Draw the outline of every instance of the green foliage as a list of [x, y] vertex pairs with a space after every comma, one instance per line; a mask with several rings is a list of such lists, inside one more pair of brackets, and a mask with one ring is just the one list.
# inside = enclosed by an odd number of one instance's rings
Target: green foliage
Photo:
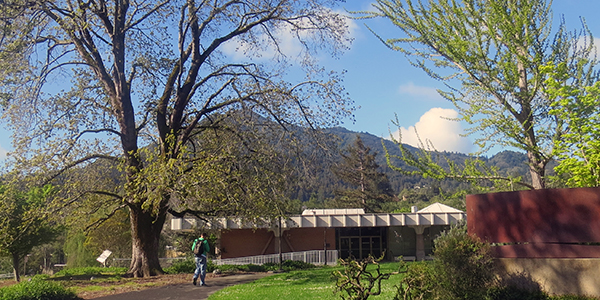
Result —
[[[547, 113], [552, 101], [542, 88], [545, 78], [538, 68], [549, 63], [565, 62], [576, 84], [583, 84], [599, 77], [594, 68], [598, 63], [593, 57], [592, 34], [585, 28], [579, 33], [568, 31], [561, 22], [553, 36], [550, 3], [545, 0], [525, 1], [507, 0], [396, 0], [376, 0], [374, 12], [365, 12], [364, 18], [382, 17], [390, 20], [401, 32], [401, 37], [389, 39], [380, 38], [389, 48], [404, 53], [415, 67], [419, 67], [432, 78], [446, 82], [449, 90], [439, 92], [442, 96], [453, 102], [460, 115], [458, 119], [470, 124], [467, 134], [478, 133], [477, 143], [484, 152], [494, 145], [514, 147], [527, 152], [533, 189], [545, 188], [545, 167], [553, 157], [552, 148], [555, 142], [561, 138], [563, 120]], [[439, 169], [426, 158], [420, 162], [430, 170], [425, 176], [437, 176]], [[481, 166], [475, 161], [473, 165], [465, 165], [465, 169]], [[482, 26], [472, 24], [487, 24]]]
[[[169, 267], [163, 269], [166, 274], [172, 274], [193, 273], [195, 270], [195, 262], [193, 257], [187, 257], [187, 258], [183, 260], [179, 260], [175, 262]], [[207, 271], [212, 271], [207, 265]]]
[[[209, 260], [206, 269], [209, 273], [215, 270], [218, 270], [224, 273], [249, 272], [258, 272], [275, 271], [279, 270], [279, 263], [268, 263], [261, 265], [255, 265], [251, 264], [243, 265], [215, 265], [213, 261]], [[193, 273], [196, 267], [196, 264], [193, 257], [186, 258], [188, 259], [178, 261], [169, 267], [164, 269], [165, 273], [170, 274]], [[315, 265], [299, 261], [286, 260], [282, 264], [282, 270], [288, 272], [298, 270], [303, 270], [315, 268]]]
[[131, 225], [129, 219], [129, 212], [125, 209], [119, 209], [113, 213], [112, 217], [102, 223], [98, 226], [88, 231], [84, 244], [85, 249], [89, 250], [94, 258], [101, 254], [104, 250], [109, 249], [112, 253], [112, 257], [129, 257], [131, 254]]
[[48, 199], [55, 193], [55, 189], [49, 185], [42, 187], [35, 187], [26, 192], [18, 190], [17, 185], [0, 185], [0, 254], [11, 256], [15, 273], [15, 280], [20, 281], [20, 276], [19, 269], [20, 260], [26, 255], [35, 247], [49, 242], [55, 239], [61, 230], [61, 228], [52, 224], [48, 221], [50, 213], [49, 209]]
[[489, 245], [483, 242], [476, 237], [468, 234], [466, 228], [466, 223], [452, 225], [450, 229], [442, 233], [439, 237], [435, 239], [434, 260], [434, 266], [436, 270], [436, 277], [439, 283], [441, 295], [446, 299], [484, 299], [487, 290], [493, 282], [495, 274], [494, 269], [494, 264]]
[[549, 75], [545, 83], [547, 92], [550, 98], [554, 100], [549, 113], [564, 121], [565, 128], [561, 139], [555, 141], [555, 151], [559, 164], [555, 169], [558, 175], [562, 175], [557, 179], [564, 179], [569, 187], [593, 187], [600, 186], [600, 81], [595, 82], [591, 85], [585, 86], [579, 86], [565, 63], [560, 63], [556, 65], [550, 64], [540, 67], [540, 71]]
[[102, 267], [78, 267], [76, 268], [70, 268], [64, 269], [58, 272], [53, 275], [54, 278], [61, 277], [65, 277], [87, 275], [91, 276], [96, 275], [98, 276], [103, 275], [124, 275], [128, 268], [118, 267], [110, 267], [106, 268]]
[[[301, 261], [286, 260], [282, 262], [282, 267], [281, 265], [282, 270], [286, 271], [286, 272], [298, 270], [305, 270], [315, 268], [315, 265]], [[266, 263], [261, 266], [267, 271], [275, 271], [279, 270], [279, 264], [277, 263]]]
[[35, 276], [31, 281], [22, 282], [18, 284], [6, 287], [0, 289], [0, 300], [74, 300], [81, 299], [72, 291], [64, 288], [61, 284], [43, 279]]
[[382, 290], [381, 287], [381, 282], [390, 278], [391, 275], [396, 274], [396, 272], [381, 272], [381, 267], [379, 263], [383, 258], [383, 256], [375, 260], [371, 255], [366, 259], [358, 261], [351, 258], [347, 259], [340, 259], [339, 264], [344, 267], [344, 272], [337, 270], [332, 273], [337, 278], [335, 292], [339, 294], [342, 299], [355, 300], [364, 300], [372, 296], [380, 295]]
[[68, 235], [63, 247], [66, 257], [66, 263], [68, 268], [77, 268], [82, 267], [97, 266], [98, 262], [95, 260], [97, 256], [87, 247], [85, 246], [86, 236], [81, 232], [72, 232]]
[[337, 165], [332, 168], [334, 174], [336, 174], [339, 178], [353, 187], [352, 189], [340, 190], [336, 191], [336, 199], [337, 207], [348, 207], [353, 208], [360, 207], [364, 208], [366, 212], [380, 212], [383, 204], [392, 200], [394, 194], [389, 181], [385, 173], [381, 172], [378, 165], [375, 160], [377, 153], [371, 153], [371, 149], [365, 145], [359, 135], [357, 135], [353, 145], [347, 147], [345, 153], [341, 153], [342, 161]]
[[[471, 188], [480, 193], [492, 190], [499, 191], [515, 190], [519, 186], [529, 188], [533, 188], [532, 186], [524, 182], [522, 176], [509, 174], [501, 175], [498, 168], [490, 165], [483, 160], [477, 157], [469, 157], [460, 162], [455, 161], [434, 149], [433, 146], [427, 147], [421, 142], [421, 147], [416, 151], [410, 151], [402, 142], [400, 135], [398, 138], [392, 137], [392, 140], [400, 150], [401, 155], [392, 154], [384, 144], [384, 147], [388, 166], [393, 170], [408, 176], [421, 176], [424, 178], [431, 178], [439, 181], [449, 179], [471, 183]], [[401, 160], [405, 165], [400, 165], [396, 163]], [[397, 119], [395, 124], [399, 124]]]
[[435, 289], [437, 285], [435, 270], [432, 263], [428, 262], [415, 262], [406, 266], [402, 273], [404, 275], [397, 287], [397, 292], [393, 300], [420, 300], [433, 299]]
[[466, 223], [453, 224], [450, 229], [441, 233], [439, 237], [435, 239], [434, 259], [432, 263], [424, 262], [409, 265], [403, 278], [397, 288], [396, 300], [419, 299], [437, 299], [452, 300], [457, 299], [481, 300], [486, 299], [488, 290], [493, 285], [495, 277], [494, 264], [490, 251], [490, 246], [477, 238], [467, 234]]
[[[216, 292], [210, 296], [210, 300], [214, 300], [248, 299], [250, 294], [252, 299], [277, 300], [277, 299], [296, 300], [314, 299], [327, 300], [333, 300], [340, 299], [340, 295], [335, 295], [332, 291], [335, 286], [336, 279], [331, 273], [338, 270], [343, 272], [343, 266], [318, 266], [307, 270], [300, 270], [274, 274], [250, 283], [232, 286], [223, 289]], [[394, 284], [401, 278], [402, 274], [395, 274], [390, 277], [390, 279], [382, 282], [382, 295], [369, 297], [374, 300], [379, 299], [383, 300], [388, 299], [392, 299], [395, 292]], [[389, 262], [380, 264], [382, 273], [396, 273], [398, 270], [398, 263], [392, 263]]]
[[[279, 270], [279, 263], [266, 263], [262, 265], [247, 264], [245, 265], [217, 265], [211, 260], [209, 260], [207, 266], [207, 272], [211, 272], [218, 269], [220, 271], [224, 273], [247, 272], [258, 272], [275, 271]], [[165, 273], [170, 274], [193, 273], [195, 269], [195, 261], [193, 257], [189, 257], [184, 260], [180, 260], [172, 264], [171, 266], [164, 269]], [[300, 261], [285, 260], [282, 264], [282, 269], [287, 272], [297, 270], [311, 269], [315, 267], [313, 264], [307, 263]]]
[[[336, 125], [353, 113], [353, 104], [341, 84], [342, 77], [319, 66], [311, 57], [321, 51], [337, 54], [345, 49], [349, 31], [343, 16], [335, 11], [336, 0], [263, 2], [259, 5], [249, 0], [218, 3], [195, 1], [122, 2], [109, 1], [100, 9], [84, 4], [40, 0], [34, 5], [21, 1], [3, 2], [0, 17], [24, 26], [8, 26], [11, 33], [0, 45], [0, 77], [6, 84], [0, 86], [2, 116], [14, 132], [14, 167], [24, 172], [58, 180], [68, 188], [65, 204], [72, 204], [83, 198], [99, 198], [98, 202], [90, 201], [87, 210], [103, 213], [102, 217], [93, 216], [89, 221], [95, 224], [111, 216], [118, 208], [130, 207], [134, 254], [131, 273], [137, 276], [150, 276], [160, 269], [158, 239], [168, 212], [180, 216], [188, 214], [209, 216], [238, 214], [253, 218], [280, 215], [285, 211], [282, 184], [293, 183], [287, 170], [292, 170], [286, 155], [268, 150], [271, 140], [287, 144], [290, 155], [303, 153], [311, 139], [299, 140], [291, 137], [291, 128], [296, 126], [307, 131]], [[122, 180], [108, 187], [100, 185], [76, 169], [100, 160], [109, 161]], [[274, 33], [285, 27], [295, 31], [293, 35], [303, 46], [300, 54], [291, 58], [280, 46], [287, 37]], [[244, 44], [243, 58], [234, 60], [220, 54], [228, 41]], [[305, 81], [290, 83], [285, 73], [296, 66], [305, 71]], [[58, 77], [66, 88], [40, 92]], [[190, 28], [177, 35], [168, 28]], [[259, 64], [252, 62], [258, 56], [270, 61]]]

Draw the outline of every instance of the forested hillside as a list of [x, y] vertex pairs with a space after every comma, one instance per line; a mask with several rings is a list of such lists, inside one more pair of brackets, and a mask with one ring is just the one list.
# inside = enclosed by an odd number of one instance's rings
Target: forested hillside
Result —
[[[432, 198], [437, 201], [450, 195], [461, 191], [468, 190], [468, 184], [450, 180], [438, 181], [430, 178], [426, 179], [419, 176], [406, 176], [390, 169], [387, 165], [382, 141], [391, 155], [401, 155], [399, 148], [391, 141], [368, 133], [352, 131], [339, 127], [326, 130], [333, 136], [338, 139], [339, 150], [343, 150], [353, 143], [358, 134], [366, 146], [377, 153], [376, 160], [382, 172], [386, 174], [395, 193], [400, 201], [405, 200], [409, 202], [426, 202]], [[341, 157], [337, 154], [329, 160], [316, 161], [315, 165], [319, 166], [314, 178], [303, 180], [305, 184], [290, 196], [302, 201], [306, 207], [312, 207], [327, 206], [327, 200], [333, 198], [335, 190], [350, 188], [332, 173], [330, 169], [332, 164], [340, 161]], [[528, 181], [527, 160], [525, 154], [512, 151], [503, 151], [491, 157], [479, 157], [489, 165], [499, 168], [500, 174], [521, 175]], [[467, 154], [448, 152], [441, 152], [439, 158], [443, 165], [446, 157], [455, 162], [461, 162], [468, 158]], [[416, 151], [416, 148], [406, 145], [405, 146], [412, 151]], [[396, 161], [398, 165], [405, 166], [402, 161]], [[440, 192], [448, 194], [440, 196]]]

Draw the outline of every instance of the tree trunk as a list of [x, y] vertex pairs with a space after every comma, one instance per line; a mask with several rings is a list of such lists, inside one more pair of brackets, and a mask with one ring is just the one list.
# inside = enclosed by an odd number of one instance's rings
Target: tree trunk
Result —
[[132, 241], [132, 260], [128, 273], [134, 277], [145, 277], [158, 275], [163, 273], [159, 260], [159, 245], [160, 235], [166, 219], [166, 210], [160, 210], [156, 215], [143, 209], [140, 206], [130, 207], [130, 214]]
[[527, 155], [529, 164], [529, 168], [532, 182], [532, 186], [536, 189], [545, 189], [545, 163], [541, 162], [532, 152], [528, 152]]
[[12, 260], [13, 266], [14, 278], [16, 282], [20, 282], [20, 271], [19, 273], [20, 258], [18, 254], [16, 253], [12, 253]]

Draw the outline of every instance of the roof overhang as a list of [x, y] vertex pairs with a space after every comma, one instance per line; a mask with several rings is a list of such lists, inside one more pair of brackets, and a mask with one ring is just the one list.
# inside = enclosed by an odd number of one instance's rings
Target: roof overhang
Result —
[[[415, 213], [381, 214], [360, 214], [314, 215], [298, 215], [290, 216], [286, 219], [282, 219], [281, 224], [281, 228], [312, 228], [321, 227], [326, 228], [349, 227], [381, 227], [404, 226], [420, 226], [449, 225], [457, 222], [466, 219], [466, 213], [460, 212], [419, 212]], [[264, 222], [260, 224], [248, 222], [244, 222], [240, 219], [230, 218], [220, 218], [214, 219], [207, 223], [194, 218], [188, 218], [171, 219], [171, 230], [189, 230], [195, 228], [218, 229], [245, 229], [272, 228], [278, 226], [278, 221], [270, 222]]]

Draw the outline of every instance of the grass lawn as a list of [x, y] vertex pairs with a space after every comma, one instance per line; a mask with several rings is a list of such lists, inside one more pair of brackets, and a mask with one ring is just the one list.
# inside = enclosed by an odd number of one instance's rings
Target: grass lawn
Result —
[[[336, 270], [343, 270], [343, 267], [324, 267], [307, 270], [297, 271], [273, 275], [250, 283], [228, 287], [213, 294], [207, 299], [214, 300], [249, 299], [250, 294], [252, 299], [262, 299], [266, 300], [271, 299], [284, 300], [307, 299], [340, 299], [340, 296], [333, 293], [336, 279], [332, 276], [332, 272]], [[397, 285], [402, 275], [392, 275], [389, 280], [382, 281], [382, 294], [378, 296], [372, 296], [368, 299], [392, 299], [396, 290], [394, 286]], [[394, 272], [398, 271], [399, 263], [382, 263], [381, 268], [382, 272]]]

